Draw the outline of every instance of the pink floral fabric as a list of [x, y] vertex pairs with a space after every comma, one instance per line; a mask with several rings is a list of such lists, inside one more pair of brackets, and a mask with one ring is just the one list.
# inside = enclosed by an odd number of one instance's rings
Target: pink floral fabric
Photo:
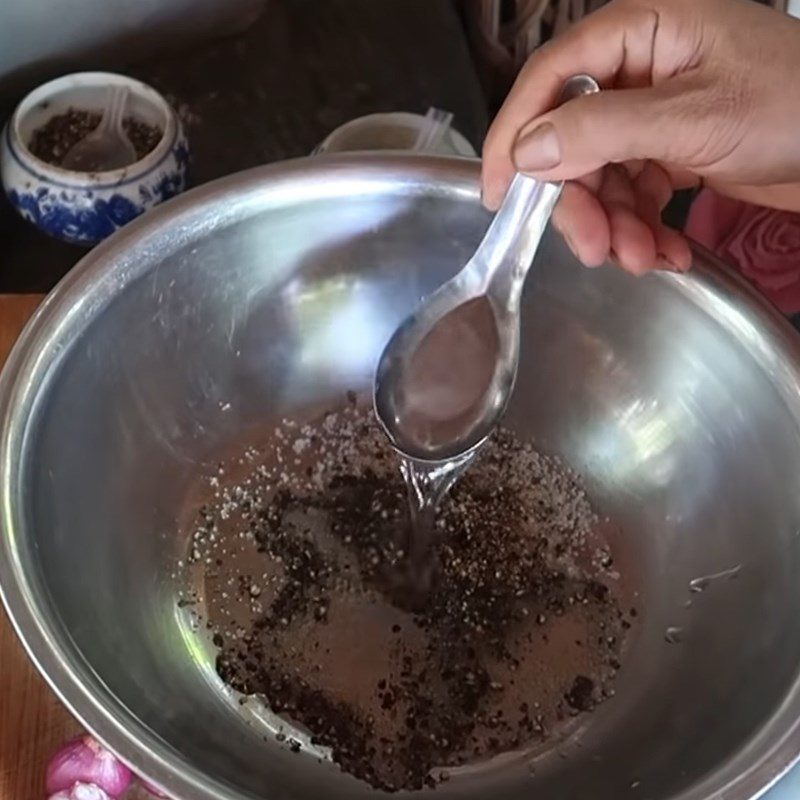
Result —
[[692, 204], [685, 228], [685, 233], [734, 266], [785, 314], [800, 313], [800, 214], [763, 208], [723, 197], [708, 189], [703, 189]]

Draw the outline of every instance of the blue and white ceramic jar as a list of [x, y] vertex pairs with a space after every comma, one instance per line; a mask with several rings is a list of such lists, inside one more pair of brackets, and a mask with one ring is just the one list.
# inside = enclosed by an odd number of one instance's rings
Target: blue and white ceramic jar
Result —
[[[48, 234], [69, 242], [85, 245], [94, 245], [149, 208], [183, 191], [186, 184], [189, 153], [187, 141], [177, 114], [160, 94], [147, 85], [122, 75], [98, 72], [87, 72], [68, 75], [44, 84], [26, 96], [18, 106], [2, 134], [0, 145], [0, 173], [7, 198], [20, 214]], [[109, 85], [121, 85], [129, 87], [127, 115], [160, 129], [163, 133], [156, 147], [139, 160], [123, 169], [92, 173], [75, 172], [47, 163], [33, 155], [29, 148], [33, 134], [55, 116], [76, 109], [101, 112]]]

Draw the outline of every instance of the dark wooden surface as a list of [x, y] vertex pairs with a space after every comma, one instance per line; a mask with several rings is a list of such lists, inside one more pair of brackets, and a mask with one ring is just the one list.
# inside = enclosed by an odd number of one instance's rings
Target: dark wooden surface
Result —
[[[126, 71], [156, 86], [175, 105], [187, 126], [193, 157], [193, 182], [197, 184], [255, 165], [309, 153], [334, 127], [356, 116], [379, 111], [404, 110], [424, 113], [431, 104], [454, 112], [454, 123], [476, 147], [481, 143], [487, 121], [486, 108], [459, 19], [450, 0], [268, 0], [264, 14], [245, 34], [152, 63], [130, 66]], [[31, 226], [21, 221], [3, 197], [0, 201], [0, 292], [47, 292], [86, 251], [47, 238]], [[87, 63], [87, 69], [105, 65]]]

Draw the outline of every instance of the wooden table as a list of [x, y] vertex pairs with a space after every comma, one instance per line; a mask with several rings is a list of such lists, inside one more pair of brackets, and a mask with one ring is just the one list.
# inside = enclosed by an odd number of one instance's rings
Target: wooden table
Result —
[[[3, 610], [0, 610], [0, 800], [44, 800], [43, 776], [47, 760], [55, 749], [78, 731], [79, 727], [32, 666], [16, 636]], [[0, 295], [0, 365], [4, 362], [22, 327], [42, 299], [41, 295]]]

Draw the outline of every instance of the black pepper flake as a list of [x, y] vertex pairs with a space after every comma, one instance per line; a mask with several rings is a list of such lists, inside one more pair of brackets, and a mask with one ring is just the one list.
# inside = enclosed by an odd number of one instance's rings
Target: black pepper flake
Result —
[[594, 704], [593, 700], [594, 684], [593, 680], [583, 675], [577, 675], [574, 680], [571, 687], [564, 697], [570, 707], [578, 711], [587, 711], [591, 710]]

